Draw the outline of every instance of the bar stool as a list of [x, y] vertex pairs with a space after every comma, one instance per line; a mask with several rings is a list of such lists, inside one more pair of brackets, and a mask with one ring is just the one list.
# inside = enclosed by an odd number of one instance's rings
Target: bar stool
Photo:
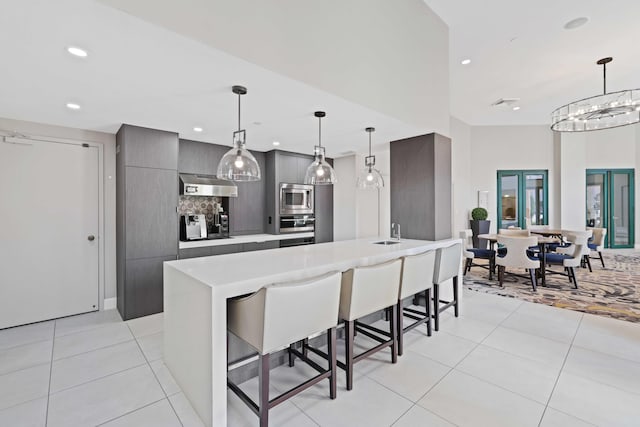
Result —
[[[454, 307], [455, 318], [459, 316], [458, 291], [458, 276], [460, 268], [462, 249], [460, 243], [456, 243], [447, 247], [438, 248], [436, 252], [435, 268], [433, 277], [434, 291], [433, 301], [434, 305], [434, 327], [435, 331], [439, 331], [439, 314], [452, 306]], [[453, 279], [453, 300], [449, 301], [440, 300], [440, 293], [439, 289], [440, 285], [449, 279]], [[439, 304], [444, 303], [444, 305]]]
[[[401, 282], [397, 307], [398, 343], [398, 355], [403, 355], [403, 337], [404, 333], [419, 326], [420, 325], [426, 323], [428, 336], [432, 336], [431, 313], [431, 289], [433, 286], [433, 276], [435, 264], [436, 251], [429, 251], [424, 253], [416, 255], [403, 257]], [[424, 292], [425, 300], [425, 313], [408, 307], [403, 307], [403, 300], [409, 297], [418, 295], [418, 294]], [[415, 321], [405, 328], [403, 322], [404, 316]]]
[[[339, 318], [345, 321], [345, 364], [338, 360], [337, 365], [346, 371], [347, 390], [351, 390], [353, 386], [353, 365], [374, 353], [390, 346], [392, 363], [397, 363], [397, 305], [399, 292], [402, 260], [397, 259], [380, 264], [364, 267], [353, 268], [343, 273], [342, 278], [339, 313]], [[391, 309], [389, 333], [367, 324], [362, 323], [356, 320], [367, 315], [387, 308]], [[353, 355], [354, 335], [355, 331], [379, 342], [376, 346], [358, 355]]]
[[[304, 281], [283, 283], [266, 286], [252, 295], [228, 301], [228, 329], [235, 335], [245, 341], [259, 353], [259, 403], [255, 402], [235, 384], [227, 378], [228, 387], [259, 417], [261, 427], [268, 427], [268, 414], [270, 409], [310, 387], [320, 381], [328, 378], [330, 383], [330, 399], [336, 399], [336, 328], [340, 298], [341, 276], [340, 272], [334, 272]], [[289, 349], [320, 373], [315, 377], [273, 399], [269, 399], [269, 359], [270, 353], [324, 330], [328, 332], [328, 369], [325, 369], [295, 350]]]

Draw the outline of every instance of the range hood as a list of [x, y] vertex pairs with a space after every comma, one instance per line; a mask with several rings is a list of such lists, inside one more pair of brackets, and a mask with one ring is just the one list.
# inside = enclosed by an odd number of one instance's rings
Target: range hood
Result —
[[219, 179], [213, 176], [185, 174], [180, 174], [180, 187], [179, 189], [180, 195], [205, 196], [230, 197], [238, 197], [237, 187], [233, 182]]

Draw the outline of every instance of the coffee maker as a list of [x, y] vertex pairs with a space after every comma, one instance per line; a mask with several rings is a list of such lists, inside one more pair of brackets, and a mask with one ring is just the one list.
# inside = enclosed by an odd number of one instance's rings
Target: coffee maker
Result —
[[195, 215], [191, 214], [180, 216], [180, 240], [185, 241], [205, 239], [207, 238], [207, 229], [205, 215], [199, 214]]
[[229, 218], [228, 214], [224, 212], [214, 214], [213, 221], [209, 223], [209, 234], [208, 238], [212, 239], [221, 238], [229, 238]]

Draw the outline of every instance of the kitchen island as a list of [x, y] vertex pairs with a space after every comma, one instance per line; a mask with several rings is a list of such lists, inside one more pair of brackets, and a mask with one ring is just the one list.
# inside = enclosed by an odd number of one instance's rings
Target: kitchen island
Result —
[[227, 337], [227, 299], [256, 291], [266, 285], [283, 281], [300, 280], [333, 271], [345, 271], [353, 267], [369, 265], [450, 245], [461, 240], [424, 241], [404, 239], [398, 243], [386, 245], [376, 244], [382, 238], [345, 241], [189, 259], [164, 262], [164, 362], [206, 426], [226, 426], [227, 387], [226, 383], [227, 367], [226, 347]]

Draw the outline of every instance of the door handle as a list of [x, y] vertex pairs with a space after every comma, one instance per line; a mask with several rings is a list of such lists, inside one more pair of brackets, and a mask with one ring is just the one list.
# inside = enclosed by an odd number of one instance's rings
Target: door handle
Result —
[[95, 236], [93, 235], [89, 235], [87, 238], [90, 242], [95, 240]]

